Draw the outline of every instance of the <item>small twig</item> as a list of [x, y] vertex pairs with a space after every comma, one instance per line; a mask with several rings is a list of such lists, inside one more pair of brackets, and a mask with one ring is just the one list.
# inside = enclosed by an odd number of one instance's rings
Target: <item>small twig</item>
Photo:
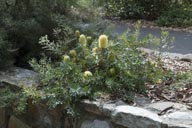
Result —
[[157, 114], [160, 116], [163, 115], [169, 110], [174, 108], [173, 105], [171, 106], [166, 108]]
[[19, 48], [14, 48], [16, 49], [7, 49], [8, 52], [15, 52], [19, 50]]

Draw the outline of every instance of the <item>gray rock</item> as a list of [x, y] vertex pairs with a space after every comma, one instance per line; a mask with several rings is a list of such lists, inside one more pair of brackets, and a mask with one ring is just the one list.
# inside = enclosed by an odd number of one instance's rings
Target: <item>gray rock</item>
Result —
[[77, 24], [76, 26], [82, 30], [85, 30], [90, 29], [90, 28], [92, 25], [88, 23], [84, 24]]
[[112, 115], [112, 121], [116, 124], [126, 127], [133, 128], [161, 128], [161, 124], [162, 120], [155, 114], [151, 112], [141, 108], [129, 106], [127, 105], [123, 105], [125, 106], [120, 106], [116, 107], [116, 108]]
[[181, 111], [177, 111], [170, 114], [166, 114], [168, 115], [163, 116], [163, 123], [168, 125], [169, 128], [192, 128], [192, 111], [187, 111], [183, 112]]
[[29, 87], [36, 86], [39, 84], [39, 81], [37, 73], [34, 72], [30, 70], [26, 69], [18, 68], [19, 67], [16, 67], [12, 68], [5, 72], [0, 72], [0, 83], [3, 83], [14, 86], [21, 88], [19, 87], [25, 86]]
[[166, 109], [167, 108], [171, 107], [172, 106], [173, 107], [172, 111], [181, 110], [183, 111], [188, 110], [186, 105], [180, 104], [181, 103], [167, 102], [155, 102], [157, 103], [153, 103], [145, 106], [145, 108], [155, 112], [160, 112]]
[[115, 110], [116, 106], [115, 104], [104, 104], [102, 109], [102, 113], [104, 116], [111, 117], [111, 113]]
[[187, 54], [183, 55], [180, 59], [180, 60], [185, 61], [192, 62], [192, 54]]
[[162, 52], [162, 56], [164, 57], [168, 57], [172, 59], [175, 59], [180, 60], [181, 57], [182, 59], [183, 55], [183, 54], [176, 53]]
[[[187, 54], [173, 53], [165, 52], [161, 52], [161, 55], [165, 57], [166, 56], [172, 59], [177, 59], [183, 61], [192, 62], [192, 54]], [[141, 51], [149, 56], [154, 55], [158, 55], [160, 52], [150, 49], [144, 48], [139, 48]]]
[[143, 106], [147, 105], [151, 103], [151, 100], [149, 98], [142, 96], [135, 96], [134, 99], [134, 104], [138, 106]]
[[62, 108], [57, 108], [50, 110], [49, 111], [48, 106], [41, 104], [31, 104], [31, 102], [28, 106], [28, 110], [26, 114], [24, 115], [28, 118], [25, 118], [25, 121], [30, 123], [28, 123], [28, 124], [33, 127], [36, 128], [56, 128], [60, 127], [61, 124]]
[[192, 126], [188, 125], [180, 124], [177, 122], [169, 122], [171, 121], [167, 122], [166, 123], [165, 127], [161, 127], [164, 128], [192, 128]]
[[52, 122], [48, 116], [45, 116], [43, 119], [43, 123], [44, 123], [46, 127], [47, 125], [47, 128], [51, 126], [52, 126]]
[[80, 128], [111, 128], [109, 123], [107, 121], [97, 120], [97, 119], [93, 121], [87, 120], [83, 122]]
[[30, 127], [26, 124], [14, 116], [11, 116], [9, 122], [8, 128], [32, 128]]
[[173, 120], [186, 121], [190, 121], [192, 125], [192, 111], [180, 112], [182, 111], [178, 111], [173, 113], [172, 113], [167, 116], [169, 119]]
[[0, 108], [0, 128], [6, 128], [8, 123], [8, 117], [6, 113], [6, 110], [2, 108]]
[[116, 106], [125, 105], [127, 104], [125, 102], [121, 100], [117, 100], [115, 103]]
[[93, 113], [93, 114], [102, 115], [102, 110], [104, 103], [105, 102], [99, 101], [93, 101], [87, 100], [83, 100], [81, 105], [82, 107], [85, 111]]

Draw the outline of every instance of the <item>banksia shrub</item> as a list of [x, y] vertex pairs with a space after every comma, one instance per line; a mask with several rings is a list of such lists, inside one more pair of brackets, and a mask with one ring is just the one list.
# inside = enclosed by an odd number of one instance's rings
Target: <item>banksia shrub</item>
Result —
[[[115, 40], [111, 41], [109, 46], [108, 35], [100, 35], [98, 42], [97, 39], [92, 39], [90, 45], [87, 45], [87, 40], [90, 40], [89, 38], [82, 34], [72, 42], [74, 46], [70, 46], [66, 43], [53, 42], [50, 47], [55, 46], [57, 50], [51, 49], [53, 53], [58, 54], [58, 51], [62, 52], [58, 56], [64, 55], [62, 61], [56, 59], [56, 62], [48, 57], [46, 57], [40, 60], [39, 64], [33, 65], [34, 69], [41, 74], [42, 81], [45, 86], [43, 90], [48, 91], [45, 95], [46, 98], [49, 103], [55, 105], [56, 103], [63, 104], [68, 108], [71, 106], [75, 106], [76, 101], [80, 101], [83, 98], [93, 98], [97, 92], [102, 92], [110, 94], [116, 97], [120, 97], [128, 101], [130, 96], [135, 93], [141, 93], [145, 91], [145, 87], [146, 83], [155, 84], [160, 83], [164, 83], [160, 80], [164, 80], [164, 73], [160, 68], [155, 66], [148, 61], [141, 53], [141, 51], [137, 48], [140, 47], [146, 42], [146, 39], [139, 41], [142, 42], [135, 46], [138, 42], [137, 34], [133, 33], [130, 37], [122, 37]], [[74, 33], [72, 38], [74, 40]], [[48, 42], [45, 46], [50, 44]], [[58, 44], [62, 46], [57, 47]], [[150, 42], [152, 39], [149, 39]], [[141, 46], [138, 45], [142, 44]]]

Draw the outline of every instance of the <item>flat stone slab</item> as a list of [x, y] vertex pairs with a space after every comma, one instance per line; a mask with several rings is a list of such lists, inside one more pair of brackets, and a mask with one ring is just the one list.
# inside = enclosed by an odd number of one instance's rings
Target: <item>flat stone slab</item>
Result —
[[182, 125], [188, 127], [192, 128], [190, 127], [192, 127], [192, 111], [178, 111], [171, 113], [164, 116], [164, 121], [167, 122], [172, 125], [174, 124], [175, 126], [177, 123], [177, 126]]
[[10, 68], [8, 71], [4, 72], [0, 72], [0, 83], [2, 83], [15, 86], [21, 88], [19, 87], [25, 86], [29, 87], [36, 86], [39, 84], [38, 74], [33, 71], [26, 69], [19, 68], [17, 67], [12, 67], [14, 68]]
[[32, 128], [30, 127], [26, 124], [14, 116], [11, 116], [9, 122], [8, 128]]
[[[173, 59], [174, 59], [174, 58], [179, 60], [184, 61], [192, 62], [192, 54], [188, 53], [190, 54], [173, 53], [165, 52], [161, 52], [162, 56], [167, 56]], [[141, 51], [150, 55], [154, 54], [158, 55], [159, 53], [160, 52], [151, 49], [145, 48], [139, 48]]]
[[157, 103], [152, 103], [145, 106], [145, 108], [152, 111], [157, 112], [157, 113], [162, 111], [170, 107], [173, 107], [169, 110], [173, 111], [177, 111], [180, 110], [184, 111], [188, 110], [187, 106], [182, 104], [171, 102], [155, 102]]
[[191, 125], [192, 123], [192, 110], [190, 113], [189, 111], [185, 112], [177, 111], [179, 112], [176, 112], [172, 113], [167, 116], [169, 119], [183, 121], [191, 121]]
[[0, 108], [0, 128], [6, 128], [6, 124], [8, 123], [8, 116], [6, 114], [6, 110], [4, 108]]
[[[105, 117], [109, 119], [112, 123], [125, 128], [192, 128], [192, 111], [188, 110], [186, 106], [182, 104], [177, 103], [167, 102], [152, 103], [148, 105], [148, 108], [131, 106], [129, 105], [116, 105], [115, 103], [111, 103], [109, 104], [104, 102], [98, 101], [93, 101], [85, 100], [81, 102], [84, 107], [83, 109], [88, 112], [97, 115], [97, 117]], [[169, 106], [173, 106], [174, 111], [170, 113], [166, 113], [165, 115], [160, 116], [156, 113], [162, 111], [168, 107], [171, 107]], [[112, 128], [114, 127], [110, 127], [108, 128]]]
[[157, 114], [151, 112], [141, 108], [124, 105], [126, 106], [120, 106], [116, 107], [115, 111], [112, 114], [112, 119], [114, 123], [121, 125], [125, 127], [136, 128], [161, 128], [162, 123], [161, 125], [162, 120], [159, 118]]
[[104, 121], [96, 119], [97, 120], [90, 121], [92, 120], [87, 120], [83, 122], [80, 128], [111, 128], [109, 123], [106, 121]]

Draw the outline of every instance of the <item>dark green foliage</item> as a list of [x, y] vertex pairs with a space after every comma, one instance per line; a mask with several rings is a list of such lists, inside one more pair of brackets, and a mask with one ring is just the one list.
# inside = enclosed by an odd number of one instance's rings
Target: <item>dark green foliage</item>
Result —
[[[39, 58], [40, 54], [42, 50], [37, 42], [41, 36], [47, 34], [51, 36], [53, 28], [56, 26], [56, 22], [52, 15], [56, 13], [57, 14], [65, 14], [67, 11], [67, 9], [70, 5], [75, 4], [76, 0], [58, 0], [54, 1], [50, 0], [11, 0], [13, 1], [0, 0], [1, 5], [0, 8], [0, 20], [1, 18], [0, 25], [0, 30], [4, 30], [4, 32], [6, 36], [6, 38], [1, 35], [1, 42], [5, 42], [2, 44], [4, 44], [3, 48], [5, 52], [2, 54], [0, 54], [0, 59], [7, 58], [7, 60], [9, 60], [13, 63], [19, 66], [27, 66], [27, 62], [31, 57], [35, 57]], [[2, 66], [7, 64], [5, 61], [0, 61]], [[11, 51], [17, 50], [17, 52], [11, 52], [10, 55], [8, 51], [9, 47]], [[13, 56], [9, 59], [9, 55]], [[11, 58], [15, 58], [14, 60]]]
[[[126, 34], [122, 35], [119, 39], [113, 40], [108, 41], [108, 47], [103, 49], [98, 47], [98, 38], [94, 39], [89, 45], [85, 46], [80, 43], [79, 39], [70, 34], [71, 29], [60, 29], [55, 30], [57, 39], [56, 37], [55, 43], [50, 41], [46, 35], [40, 39], [40, 43], [44, 48], [48, 50], [58, 58], [57, 60], [53, 60], [52, 56], [43, 57], [39, 62], [34, 59], [30, 62], [33, 68], [40, 74], [41, 78], [42, 85], [43, 85], [39, 91], [43, 92], [43, 99], [51, 108], [59, 105], [63, 105], [67, 111], [70, 110], [70, 114], [74, 114], [72, 110], [76, 107], [76, 103], [84, 98], [92, 98], [96, 96], [97, 92], [102, 92], [109, 93], [117, 97], [123, 98], [125, 100], [130, 100], [134, 93], [141, 93], [145, 92], [145, 83], [156, 83], [159, 79], [163, 79], [164, 71], [159, 67], [153, 64], [143, 56], [141, 52], [137, 47], [143, 46], [150, 42], [151, 40], [156, 41], [151, 38], [146, 38], [142, 40], [138, 40], [139, 31], [137, 26], [135, 33], [130, 35], [127, 39]], [[69, 32], [67, 37], [64, 38], [57, 36], [67, 30]], [[72, 49], [78, 53], [75, 55], [71, 55], [68, 53]], [[70, 55], [70, 59], [66, 61], [66, 59], [62, 57], [69, 55]], [[91, 72], [91, 76], [86, 76], [85, 73], [87, 71]], [[98, 50], [91, 50], [95, 48]]]
[[5, 31], [6, 30], [0, 29], [0, 67], [8, 67], [14, 62], [10, 62], [13, 61], [12, 55], [13, 57], [12, 53], [14, 53], [14, 51], [12, 52], [7, 50], [11, 47], [10, 46], [9, 42], [6, 41], [7, 35]]
[[182, 26], [186, 27], [187, 26], [191, 26], [192, 22], [192, 2], [189, 0], [181, 0], [183, 1], [175, 0], [105, 0], [104, 4], [106, 11], [106, 15], [109, 16], [115, 16], [120, 17], [124, 19], [140, 19], [153, 20], [157, 20], [158, 25], [167, 26]]
[[116, 16], [120, 16], [122, 18], [129, 18], [140, 19], [138, 18], [153, 20], [160, 16], [162, 12], [168, 9], [168, 5], [169, 1], [165, 0], [106, 0], [105, 5], [107, 13], [109, 12], [109, 16], [111, 14]]
[[[106, 93], [118, 98], [122, 98], [124, 100], [131, 101], [135, 93], [144, 93], [146, 88], [144, 84], [151, 83], [155, 84], [160, 81], [163, 81], [166, 72], [158, 65], [160, 63], [151, 63], [148, 59], [144, 57], [142, 53], [138, 48], [146, 45], [151, 42], [161, 42], [161, 39], [166, 42], [168, 38], [166, 33], [159, 40], [150, 36], [143, 39], [142, 40], [138, 39], [139, 33], [139, 25], [136, 26], [136, 31], [127, 37], [127, 33], [125, 33], [120, 37], [113, 40], [109, 39], [104, 41], [106, 45], [99, 45], [99, 42], [104, 42], [101, 40], [93, 37], [91, 41], [86, 43], [81, 41], [79, 37], [75, 36], [73, 29], [66, 26], [64, 22], [58, 25], [60, 27], [54, 29], [54, 41], [50, 40], [48, 35], [40, 37], [39, 44], [50, 53], [43, 57], [38, 61], [37, 59], [33, 59], [30, 63], [34, 70], [38, 72], [41, 80], [40, 86], [36, 87], [24, 87], [15, 92], [9, 89], [1, 90], [0, 96], [0, 106], [9, 107], [16, 112], [24, 112], [29, 102], [34, 104], [43, 103], [47, 105], [51, 108], [54, 108], [58, 106], [62, 106], [67, 114], [74, 117], [77, 114], [75, 110], [78, 106], [79, 101], [86, 98], [92, 99], [98, 97], [98, 94], [104, 94]], [[71, 54], [70, 50], [75, 50], [77, 54]], [[105, 39], [108, 37], [103, 35]], [[88, 36], [84, 36], [86, 40]], [[14, 100], [14, 106], [12, 105]], [[68, 59], [65, 58], [67, 55]]]
[[174, 77], [174, 81], [175, 81], [173, 85], [169, 87], [171, 88], [169, 89], [179, 90], [177, 89], [184, 88], [192, 88], [192, 73], [190, 72], [186, 72], [184, 73], [179, 73]]
[[191, 4], [189, 3], [189, 4], [185, 5], [187, 4], [181, 4], [175, 5], [170, 8], [166, 11], [164, 11], [162, 15], [157, 19], [156, 23], [161, 26], [174, 26], [185, 27], [192, 26], [192, 2]]

